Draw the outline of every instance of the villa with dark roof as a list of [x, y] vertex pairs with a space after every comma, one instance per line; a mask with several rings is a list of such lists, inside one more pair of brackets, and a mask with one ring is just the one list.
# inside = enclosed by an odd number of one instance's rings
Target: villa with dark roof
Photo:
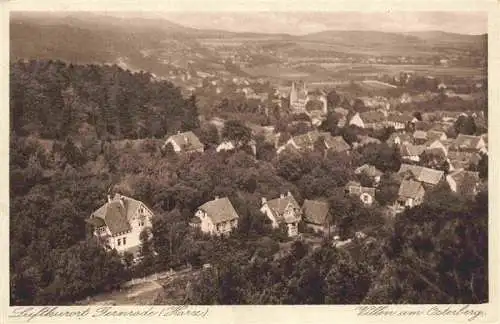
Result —
[[114, 197], [108, 196], [108, 201], [102, 206], [91, 214], [90, 218], [86, 220], [93, 228], [93, 233], [104, 246], [109, 249], [115, 249], [119, 252], [130, 252], [136, 256], [140, 246], [140, 233], [146, 228], [151, 228], [153, 213], [145, 204], [137, 200], [116, 193]]
[[288, 236], [292, 237], [298, 235], [298, 224], [302, 218], [302, 212], [300, 207], [292, 194], [288, 191], [287, 196], [283, 194], [278, 198], [267, 201], [267, 198], [262, 198], [262, 204], [260, 211], [264, 214], [271, 220], [273, 228], [277, 228], [281, 224], [286, 224]]
[[239, 217], [230, 200], [226, 197], [220, 198], [216, 196], [214, 200], [209, 201], [198, 207], [194, 218], [191, 222], [192, 227], [193, 226], [199, 227], [203, 233], [207, 233], [211, 235], [223, 235], [228, 234], [238, 226], [238, 221]]
[[425, 190], [421, 182], [410, 179], [408, 180], [403, 180], [400, 186], [398, 193], [398, 197], [395, 204], [396, 211], [400, 212], [406, 208], [411, 208], [421, 204], [424, 200]]
[[317, 200], [308, 200], [306, 199], [303, 204], [302, 209], [303, 216], [303, 220], [307, 227], [312, 228], [316, 232], [328, 232], [329, 229], [331, 229], [331, 223], [328, 217], [329, 211], [329, 203], [325, 201]]
[[404, 180], [411, 179], [415, 180], [429, 186], [433, 186], [437, 185], [440, 181], [444, 179], [444, 172], [440, 170], [437, 170], [420, 166], [407, 164], [403, 163], [400, 168], [398, 173]]

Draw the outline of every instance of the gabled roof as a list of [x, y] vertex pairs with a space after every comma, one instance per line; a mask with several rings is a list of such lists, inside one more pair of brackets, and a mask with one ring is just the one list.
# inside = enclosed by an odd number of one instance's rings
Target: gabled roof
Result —
[[329, 206], [328, 202], [321, 201], [317, 200], [309, 200], [305, 199], [302, 209], [304, 214], [304, 220], [309, 223], [320, 225], [324, 225], [326, 223], [329, 210]]
[[368, 136], [360, 135], [358, 135], [357, 138], [359, 144], [361, 145], [365, 145], [373, 143], [374, 144], [380, 144], [381, 142], [379, 139]]
[[334, 112], [340, 114], [344, 116], [347, 116], [349, 114], [349, 110], [346, 109], [341, 107], [337, 107], [333, 109]]
[[364, 123], [377, 123], [385, 121], [386, 117], [385, 116], [382, 112], [376, 111], [366, 111], [368, 112], [363, 112], [359, 114], [359, 116]]
[[344, 140], [342, 136], [340, 136], [332, 137], [329, 133], [325, 133], [327, 134], [323, 136], [327, 149], [330, 150], [337, 152], [343, 152], [349, 150], [350, 148], [349, 144]]
[[[359, 182], [353, 181], [349, 181], [346, 185], [346, 187], [349, 191], [351, 194], [355, 194], [360, 195], [364, 193], [366, 193], [373, 197], [375, 196], [375, 188], [369, 187], [363, 187]], [[351, 189], [354, 189], [354, 191], [351, 191]]]
[[442, 136], [443, 138], [443, 135], [445, 140], [447, 137], [445, 133], [441, 131], [433, 130], [431, 130], [427, 132], [427, 138], [429, 141], [433, 141], [441, 139]]
[[406, 199], [411, 198], [415, 199], [420, 191], [424, 189], [421, 183], [417, 181], [411, 180], [403, 180], [401, 184], [398, 192], [398, 196], [401, 198]]
[[292, 137], [294, 143], [296, 144], [298, 148], [302, 149], [309, 148], [313, 147], [314, 143], [318, 140], [321, 135], [326, 133], [320, 133], [317, 131], [312, 131], [307, 133]]
[[213, 224], [217, 224], [223, 222], [230, 221], [239, 218], [239, 217], [233, 206], [228, 198], [224, 197], [225, 198], [220, 198], [209, 201], [198, 207], [198, 209], [204, 211], [211, 220], [212, 220]]
[[462, 170], [458, 170], [460, 171], [455, 171], [449, 174], [449, 177], [458, 182], [464, 181], [466, 179], [471, 179], [477, 182], [479, 182], [479, 174], [478, 172]]
[[300, 207], [295, 199], [293, 195], [289, 194], [279, 198], [274, 199], [267, 201], [267, 205], [275, 217], [278, 222], [283, 221], [288, 222], [286, 221], [292, 222], [297, 220], [293, 219], [288, 220], [283, 218], [283, 215], [287, 207], [289, 206], [292, 208], [299, 210]]
[[415, 118], [411, 115], [405, 114], [390, 114], [389, 116], [388, 114], [387, 120], [392, 122], [405, 123], [412, 121]]
[[432, 128], [433, 124], [430, 123], [425, 121], [415, 121], [414, 125], [416, 130], [427, 131]]
[[141, 202], [131, 198], [117, 194], [111, 201], [106, 203], [94, 212], [88, 222], [98, 227], [105, 225], [107, 226], [112, 234], [115, 234], [129, 231], [131, 229], [130, 222], [131, 219], [134, 215], [141, 204]]
[[386, 142], [389, 144], [393, 144], [396, 138], [399, 137], [401, 141], [401, 143], [407, 142], [411, 142], [411, 135], [407, 133], [392, 133], [389, 137], [389, 138]]
[[453, 147], [457, 149], [475, 149], [479, 146], [478, 145], [481, 140], [481, 136], [476, 136], [459, 134], [453, 143]]
[[408, 143], [404, 143], [401, 147], [401, 155], [404, 156], [419, 156], [425, 151], [426, 147], [425, 145], [413, 145]]
[[193, 132], [189, 131], [188, 132], [180, 133], [170, 136], [167, 140], [171, 140], [175, 142], [183, 151], [191, 151], [201, 149], [205, 148], [204, 147], [204, 146], [200, 141], [198, 137], [193, 133]]
[[481, 157], [482, 156], [478, 153], [473, 153], [471, 154], [466, 152], [454, 151], [450, 151], [448, 154], [448, 158], [453, 161], [458, 161], [476, 164], [480, 161]]
[[474, 193], [474, 190], [479, 182], [480, 181], [478, 172], [467, 171], [463, 170], [459, 170], [451, 173], [447, 176], [455, 181], [457, 188], [458, 193], [466, 195]]
[[383, 174], [383, 172], [377, 169], [375, 166], [367, 164], [364, 164], [356, 169], [354, 172], [356, 173], [354, 174], [365, 174], [370, 177], [382, 176]]
[[442, 148], [437, 147], [433, 148], [429, 148], [427, 147], [424, 152], [427, 154], [437, 157], [441, 157], [445, 158], [446, 156], [446, 151]]
[[414, 176], [415, 180], [428, 184], [434, 185], [438, 183], [444, 176], [444, 172], [442, 171], [419, 166], [406, 164], [404, 162], [401, 166], [397, 174], [401, 174], [409, 172]]
[[427, 133], [427, 132], [420, 130], [416, 130], [413, 134], [413, 138], [415, 139], [419, 139], [426, 140], [428, 138]]

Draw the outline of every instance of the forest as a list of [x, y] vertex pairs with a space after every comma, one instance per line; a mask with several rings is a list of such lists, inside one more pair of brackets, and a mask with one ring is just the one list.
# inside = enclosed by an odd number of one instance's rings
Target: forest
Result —
[[[184, 304], [298, 304], [417, 303], [480, 303], [488, 301], [488, 192], [485, 188], [473, 200], [453, 194], [444, 182], [426, 193], [425, 204], [392, 218], [387, 217], [385, 209], [396, 199], [398, 184], [395, 174], [401, 162], [397, 151], [383, 143], [358, 148], [349, 153], [325, 153], [320, 146], [305, 154], [286, 152], [276, 157], [273, 147], [257, 138], [257, 153], [255, 157], [245, 146], [232, 152], [216, 153], [214, 147], [219, 141], [219, 133], [212, 127], [198, 124], [196, 98], [183, 99], [178, 90], [168, 82], [156, 82], [144, 73], [131, 73], [115, 67], [88, 65], [84, 66], [68, 65], [58, 61], [41, 62], [11, 64], [10, 209], [10, 300], [12, 305], [71, 304], [94, 294], [115, 289], [129, 279], [189, 264], [196, 268], [208, 262], [212, 267], [186, 286]], [[122, 257], [115, 251], [106, 251], [93, 240], [85, 219], [105, 202], [110, 190], [141, 200], [155, 212], [151, 240], [142, 236], [141, 263], [132, 264], [128, 255]], [[300, 204], [306, 199], [326, 199], [330, 204], [329, 220], [336, 225], [341, 238], [352, 237], [355, 232], [364, 231], [373, 238], [370, 242], [356, 241], [347, 249], [333, 247], [328, 236], [318, 245], [288, 239], [281, 228], [273, 230], [259, 210], [261, 197], [274, 198], [287, 191], [291, 191]], [[207, 237], [189, 227], [188, 223], [197, 207], [215, 196], [228, 196], [240, 216], [238, 229], [228, 238]], [[377, 192], [375, 205], [369, 208], [344, 194], [344, 186], [351, 180], [362, 180], [352, 170], [365, 163], [373, 163], [385, 173]], [[206, 146], [206, 152], [178, 156], [160, 149], [166, 136], [178, 130], [194, 130]], [[248, 141], [250, 132], [241, 122], [226, 123], [222, 136]], [[304, 230], [309, 238], [317, 235]]]

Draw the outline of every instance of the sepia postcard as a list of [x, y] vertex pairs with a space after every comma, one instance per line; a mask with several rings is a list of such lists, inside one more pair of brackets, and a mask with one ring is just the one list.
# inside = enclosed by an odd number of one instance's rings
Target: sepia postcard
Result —
[[2, 75], [2, 159], [1, 236], [4, 241], [2, 315], [7, 323], [80, 321], [177, 323], [344, 322], [498, 322], [498, 220], [495, 201], [497, 187], [494, 164], [497, 113], [493, 107], [499, 105], [500, 11], [496, 1], [378, 1], [254, 1], [148, 1], [7, 1], [1, 5]]

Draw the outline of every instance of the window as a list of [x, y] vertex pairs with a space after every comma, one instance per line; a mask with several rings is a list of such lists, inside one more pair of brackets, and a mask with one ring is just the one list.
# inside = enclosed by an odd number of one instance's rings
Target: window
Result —
[[126, 245], [126, 239], [124, 236], [123, 241], [123, 245]]
[[117, 239], [117, 245], [120, 246], [121, 244], [121, 239]]

